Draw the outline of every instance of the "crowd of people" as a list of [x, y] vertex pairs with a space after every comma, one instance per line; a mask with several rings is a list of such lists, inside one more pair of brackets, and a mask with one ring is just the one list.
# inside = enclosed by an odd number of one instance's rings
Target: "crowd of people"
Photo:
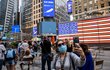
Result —
[[38, 54], [36, 53], [41, 51], [41, 57], [42, 55], [41, 62], [42, 62], [41, 65], [41, 70], [46, 70], [45, 65], [46, 67], [46, 62], [47, 64], [48, 70], [94, 70], [94, 64], [92, 55], [90, 51], [89, 52], [89, 48], [88, 45], [87, 45], [83, 43], [74, 43], [74, 44], [67, 39], [64, 40], [66, 41], [61, 40], [57, 40], [54, 44], [52, 44], [48, 37], [43, 37], [41, 41], [30, 41], [24, 40], [23, 42], [21, 41], [17, 42], [16, 48], [11, 42], [6, 43], [8, 44], [7, 45], [3, 44], [2, 40], [0, 38], [0, 70], [2, 70], [2, 67], [3, 65], [6, 66], [7, 70], [16, 70], [16, 67], [15, 67], [19, 60], [20, 64], [19, 63], [21, 70], [23, 70], [23, 64], [28, 63], [33, 63], [33, 61], [24, 61], [24, 59], [29, 58], [30, 58], [34, 59], [36, 56]]

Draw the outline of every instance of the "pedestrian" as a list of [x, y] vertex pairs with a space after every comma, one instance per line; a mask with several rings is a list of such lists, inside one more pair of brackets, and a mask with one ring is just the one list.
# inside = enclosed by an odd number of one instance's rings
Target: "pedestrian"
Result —
[[67, 39], [65, 39], [65, 43], [67, 47], [67, 52], [72, 52], [72, 48], [73, 49], [71, 44], [69, 40]]
[[25, 54], [26, 50], [29, 48], [29, 44], [24, 40], [21, 46], [20, 47], [20, 61], [22, 59]]
[[[24, 56], [23, 55], [23, 59], [21, 61], [20, 66], [21, 70], [23, 70], [23, 64], [27, 64], [28, 66], [28, 70], [30, 69], [29, 63], [30, 64], [32, 64], [33, 59], [31, 61], [27, 58], [33, 58], [31, 54], [30, 51], [30, 49], [27, 49]], [[25, 58], [26, 60], [24, 60]], [[27, 60], [27, 59], [28, 59], [29, 60]]]
[[2, 39], [0, 37], [0, 70], [2, 70], [2, 66], [4, 61], [4, 56], [6, 49], [4, 45], [2, 43]]
[[84, 44], [80, 44], [80, 45], [82, 48], [86, 57], [86, 62], [83, 67], [79, 68], [79, 70], [94, 70], [94, 64], [91, 52], [89, 50], [88, 45]]
[[[81, 47], [76, 50], [79, 52], [77, 53], [81, 56], [80, 57], [75, 54], [72, 52], [67, 52], [67, 47], [64, 43], [63, 41], [59, 41], [58, 44], [58, 49], [59, 53], [56, 55], [54, 57], [52, 64], [52, 70], [77, 70], [77, 67], [80, 67], [84, 65], [86, 59], [85, 58], [84, 52], [83, 51]], [[79, 47], [79, 44], [75, 44], [78, 46]]]
[[5, 55], [5, 59], [7, 70], [15, 70], [15, 68], [16, 60], [15, 62], [16, 56], [16, 52], [13, 48], [13, 45], [10, 44], [7, 48]]
[[51, 59], [49, 59], [51, 52], [51, 43], [48, 39], [47, 37], [43, 37], [43, 40], [40, 45], [41, 45], [42, 51], [42, 70], [45, 70], [46, 61], [47, 62], [48, 70], [51, 70]]

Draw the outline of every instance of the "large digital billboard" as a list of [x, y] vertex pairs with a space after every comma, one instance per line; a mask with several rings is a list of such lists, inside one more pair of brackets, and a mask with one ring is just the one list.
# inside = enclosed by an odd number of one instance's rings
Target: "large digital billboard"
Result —
[[39, 29], [40, 27], [39, 31], [40, 29], [40, 34], [46, 35], [47, 33], [47, 35], [50, 34], [56, 34], [56, 22], [41, 22], [40, 25]]
[[58, 31], [59, 35], [66, 34], [74, 34], [78, 32], [77, 22], [67, 22], [65, 23], [59, 23], [58, 26]]
[[12, 33], [16, 33], [20, 32], [20, 26], [18, 25], [13, 25], [12, 28]]
[[72, 13], [72, 5], [73, 5], [71, 0], [67, 1], [67, 9], [68, 13]]
[[43, 16], [46, 17], [54, 17], [55, 15], [55, 1], [53, 0], [43, 0]]

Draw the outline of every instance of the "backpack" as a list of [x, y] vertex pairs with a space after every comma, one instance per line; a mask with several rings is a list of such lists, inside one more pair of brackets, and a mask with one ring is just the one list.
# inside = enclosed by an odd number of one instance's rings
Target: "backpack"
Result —
[[16, 54], [14, 50], [12, 49], [8, 49], [5, 56], [6, 60], [13, 60], [16, 56]]

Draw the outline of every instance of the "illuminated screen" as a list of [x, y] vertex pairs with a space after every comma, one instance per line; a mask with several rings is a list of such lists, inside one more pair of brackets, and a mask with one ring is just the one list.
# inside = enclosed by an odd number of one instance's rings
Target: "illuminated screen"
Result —
[[59, 35], [64, 34], [71, 34], [79, 32], [78, 31], [77, 26], [77, 22], [69, 22], [67, 23], [59, 23], [58, 25], [58, 29]]

